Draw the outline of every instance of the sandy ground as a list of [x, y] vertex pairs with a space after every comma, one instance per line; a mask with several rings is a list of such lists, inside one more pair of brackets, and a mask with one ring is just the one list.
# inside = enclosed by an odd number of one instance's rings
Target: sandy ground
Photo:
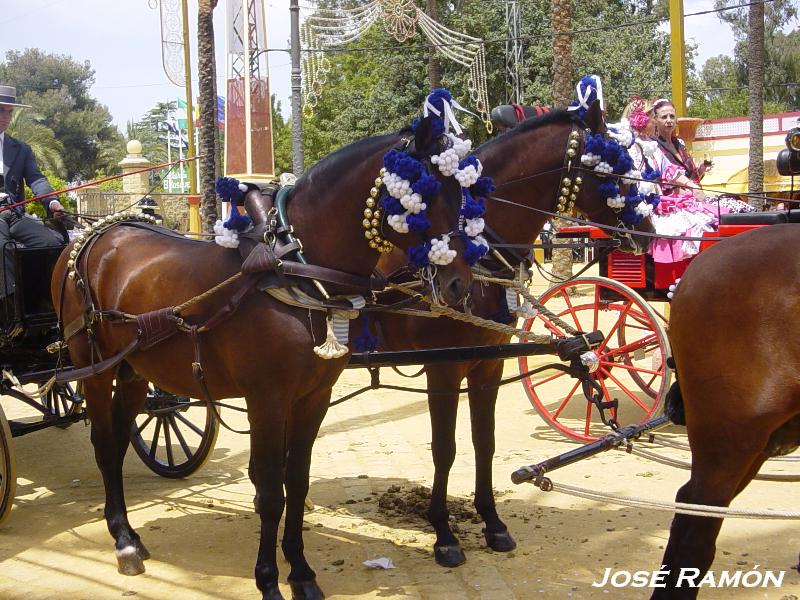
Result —
[[[433, 528], [417, 515], [389, 514], [378, 505], [388, 491], [401, 496], [432, 480], [427, 407], [424, 395], [383, 390], [371, 391], [330, 409], [315, 447], [310, 495], [316, 507], [307, 514], [306, 553], [328, 598], [576, 599], [648, 597], [645, 589], [592, 587], [607, 569], [658, 570], [671, 519], [671, 513], [599, 503], [510, 482], [511, 471], [576, 447], [552, 430], [535, 414], [520, 384], [503, 387], [498, 405], [498, 433], [494, 475], [500, 513], [518, 542], [518, 549], [505, 555], [485, 550], [480, 524], [464, 518], [457, 523], [469, 561], [458, 569], [442, 569], [432, 561]], [[94, 460], [87, 426], [79, 423], [66, 430], [52, 429], [15, 439], [19, 480], [14, 508], [0, 532], [0, 599], [108, 600], [124, 597], [158, 600], [259, 599], [252, 575], [257, 549], [259, 522], [252, 509], [253, 490], [246, 473], [248, 457], [247, 437], [222, 430], [209, 463], [187, 480], [166, 480], [153, 475], [131, 451], [126, 462], [126, 494], [130, 518], [153, 555], [145, 574], [130, 578], [117, 574], [112, 542], [102, 518], [103, 488]], [[800, 548], [800, 529], [787, 521], [727, 519], [719, 539], [714, 571], [757, 569], [787, 572], [780, 589], [705, 589], [700, 598], [724, 598], [794, 600], [800, 595], [800, 576], [794, 569]], [[552, 473], [554, 481], [618, 494], [669, 500], [687, 477], [687, 472], [615, 450]], [[467, 403], [463, 399], [458, 422], [458, 454], [451, 475], [450, 494], [454, 502], [470, 507], [474, 474]], [[792, 510], [796, 505], [796, 485], [755, 481], [734, 503], [738, 508]], [[336, 389], [336, 398], [365, 384], [367, 373], [347, 370]], [[370, 570], [361, 563], [378, 557], [391, 558], [396, 569]], [[424, 387], [424, 379], [406, 380], [384, 369], [383, 382]], [[225, 415], [233, 424], [243, 425], [243, 419], [229, 411]], [[506, 374], [517, 373], [516, 361], [509, 360]], [[768, 466], [770, 471], [792, 468], [781, 464]], [[280, 561], [283, 582], [289, 569]]]
[[[570, 449], [575, 446], [550, 431], [535, 414], [518, 384], [504, 388], [498, 410], [498, 445], [494, 471], [500, 511], [519, 543], [517, 550], [505, 555], [485, 551], [479, 525], [468, 520], [458, 523], [469, 562], [456, 569], [441, 569], [431, 560], [432, 530], [423, 519], [388, 515], [378, 508], [378, 497], [397, 485], [401, 494], [432, 480], [425, 396], [383, 391], [371, 392], [331, 409], [316, 445], [310, 494], [317, 508], [307, 514], [306, 548], [329, 598], [606, 598], [643, 598], [642, 589], [592, 589], [606, 567], [630, 570], [657, 569], [671, 517], [668, 513], [602, 504], [510, 483], [509, 474], [518, 467]], [[153, 554], [145, 574], [134, 578], [117, 575], [111, 540], [102, 517], [102, 484], [93, 460], [88, 428], [78, 424], [66, 430], [51, 429], [15, 440], [20, 480], [15, 505], [0, 535], [0, 599], [110, 599], [126, 596], [159, 600], [259, 598], [252, 577], [259, 523], [252, 511], [252, 487], [246, 475], [247, 457], [246, 437], [222, 431], [210, 462], [188, 480], [165, 480], [151, 474], [133, 454], [126, 463], [127, 499], [132, 522]], [[796, 563], [800, 531], [784, 521], [727, 520], [722, 532], [714, 570], [758, 568], [787, 571], [781, 590], [707, 589], [703, 598], [790, 598], [800, 596], [800, 576], [789, 568]], [[670, 499], [687, 474], [616, 450], [553, 473], [555, 481], [626, 495]], [[473, 473], [467, 406], [462, 406], [458, 427], [458, 455], [451, 476], [450, 492], [455, 500], [470, 501]], [[791, 510], [796, 504], [791, 483], [755, 482], [735, 504], [740, 507]], [[363, 384], [363, 373], [348, 371], [336, 391], [343, 393]], [[361, 562], [377, 557], [391, 557], [396, 569], [368, 570]], [[399, 380], [384, 374], [386, 382]]]

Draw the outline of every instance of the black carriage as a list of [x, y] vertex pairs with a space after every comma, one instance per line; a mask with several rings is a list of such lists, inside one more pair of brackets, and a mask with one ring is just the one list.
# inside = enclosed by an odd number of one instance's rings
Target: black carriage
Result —
[[[16, 271], [16, 293], [0, 300], [0, 394], [3, 398], [0, 402], [0, 523], [9, 514], [13, 500], [16, 484], [15, 456], [12, 438], [50, 427], [66, 428], [76, 422], [88, 419], [84, 406], [80, 383], [53, 383], [56, 371], [70, 369], [69, 356], [63, 351], [58, 321], [50, 299], [50, 279], [54, 267], [63, 247], [23, 248], [11, 242], [3, 250], [12, 256]], [[163, 477], [176, 478], [189, 476], [206, 462], [214, 446], [219, 429], [216, 413], [201, 402], [175, 395], [151, 386], [144, 408], [131, 430], [131, 443], [136, 453], [153, 472]]]

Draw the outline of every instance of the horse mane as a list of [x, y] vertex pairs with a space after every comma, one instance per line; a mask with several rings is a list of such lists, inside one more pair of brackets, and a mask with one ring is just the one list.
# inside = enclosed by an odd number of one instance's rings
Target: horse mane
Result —
[[361, 139], [341, 147], [322, 158], [307, 170], [298, 180], [298, 185], [305, 180], [313, 178], [315, 186], [328, 186], [333, 187], [341, 181], [344, 172], [348, 169], [363, 162], [366, 156], [370, 156], [379, 149], [386, 146], [387, 139], [409, 132], [409, 129], [405, 128], [395, 133], [373, 136]]
[[514, 127], [500, 135], [490, 139], [479, 146], [474, 150], [488, 150], [493, 145], [502, 141], [506, 141], [514, 136], [520, 135], [530, 130], [539, 128], [554, 123], [571, 123], [579, 125], [581, 128], [585, 128], [586, 124], [576, 111], [569, 111], [565, 109], [558, 109], [533, 118], [526, 119]]

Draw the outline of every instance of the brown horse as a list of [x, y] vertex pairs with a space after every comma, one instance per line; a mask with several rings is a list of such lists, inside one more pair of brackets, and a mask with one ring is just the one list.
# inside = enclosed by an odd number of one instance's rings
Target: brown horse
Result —
[[[264, 293], [248, 293], [226, 321], [196, 337], [180, 333], [127, 355], [118, 367], [84, 379], [86, 404], [92, 427], [91, 438], [105, 487], [105, 518], [115, 544], [120, 573], [141, 574], [149, 554], [128, 521], [123, 490], [122, 467], [133, 421], [144, 403], [148, 381], [174, 393], [203, 399], [204, 386], [195, 375], [200, 368], [211, 399], [245, 397], [250, 428], [251, 453], [250, 474], [257, 492], [261, 524], [260, 545], [255, 570], [256, 583], [264, 599], [280, 599], [276, 548], [279, 520], [287, 508], [282, 549], [291, 569], [288, 578], [294, 598], [323, 598], [314, 572], [304, 557], [302, 531], [304, 500], [307, 494], [312, 446], [328, 407], [331, 390], [348, 359], [323, 360], [312, 351], [326, 336], [325, 313], [283, 304]], [[140, 315], [187, 302], [241, 271], [239, 252], [169, 234], [163, 230], [122, 224], [90, 236], [77, 260], [65, 251], [55, 269], [51, 289], [74, 366], [83, 367], [118, 354], [137, 336], [137, 325], [126, 318], [117, 323], [108, 317], [114, 314]], [[388, 149], [401, 148], [424, 163], [444, 149], [426, 118], [415, 129], [356, 142], [322, 160], [299, 179], [287, 211], [295, 236], [304, 242], [308, 263], [339, 271], [360, 282], [370, 277], [380, 255], [366, 241], [361, 218]], [[462, 188], [452, 177], [446, 178], [428, 164], [442, 184], [427, 210], [432, 234], [457, 230]], [[439, 269], [438, 290], [448, 302], [458, 303], [471, 281], [469, 266], [458, 257], [447, 269]], [[183, 328], [217, 314], [243, 286], [241, 280], [182, 312]], [[408, 247], [419, 239], [389, 231], [384, 236], [399, 247]], [[149, 329], [165, 329], [157, 314], [139, 329]]]
[[[695, 258], [681, 279], [672, 304], [669, 335], [678, 377], [667, 397], [666, 410], [675, 423], [686, 423], [692, 457], [691, 478], [677, 493], [676, 501], [725, 507], [749, 484], [767, 458], [792, 452], [800, 445], [800, 332], [796, 332], [800, 304], [800, 224], [778, 224], [758, 229], [721, 241]], [[677, 585], [681, 569], [698, 569], [697, 582], [705, 575], [714, 560], [716, 539], [723, 519], [675, 514], [662, 564], [669, 573], [666, 588], [654, 591], [652, 599], [695, 599], [699, 588]]]
[[[590, 170], [577, 170], [574, 160], [569, 174], [566, 167], [571, 155], [581, 157], [587, 128], [592, 132], [605, 131], [598, 105], [594, 103], [584, 122], [568, 111], [557, 111], [524, 122], [515, 128], [477, 148], [475, 153], [497, 185], [496, 196], [514, 203], [487, 202], [486, 219], [496, 238], [510, 244], [533, 244], [549, 216], [532, 208], [554, 212], [566, 177], [583, 178], [576, 200], [576, 207], [592, 221], [617, 227], [620, 219], [598, 192], [598, 185], [608, 179], [599, 177]], [[470, 390], [468, 394], [476, 465], [475, 508], [485, 522], [484, 535], [489, 548], [502, 552], [514, 549], [516, 544], [496, 510], [492, 486], [492, 463], [495, 446], [495, 406], [504, 360], [491, 359], [466, 362], [425, 365], [431, 426], [432, 451], [435, 471], [428, 517], [436, 532], [434, 556], [438, 564], [448, 567], [458, 566], [467, 559], [450, 526], [446, 500], [448, 476], [455, 457], [455, 430], [460, 384], [465, 377]], [[433, 319], [378, 312], [375, 318], [383, 349], [392, 350], [500, 344], [511, 341], [507, 334], [443, 318]], [[507, 309], [504, 289], [499, 286], [473, 284], [471, 312], [475, 315], [511, 324], [516, 320]], [[641, 252], [648, 242], [635, 235], [623, 238], [623, 249]], [[393, 255], [379, 263], [379, 268], [388, 274], [403, 258]], [[567, 153], [573, 131], [580, 132], [578, 153]], [[517, 266], [521, 259], [508, 256], [508, 261]], [[649, 227], [649, 220], [644, 220], [643, 228]]]

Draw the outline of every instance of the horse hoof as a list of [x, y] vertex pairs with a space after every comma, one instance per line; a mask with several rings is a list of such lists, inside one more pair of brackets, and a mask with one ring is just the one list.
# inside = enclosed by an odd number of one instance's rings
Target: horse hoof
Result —
[[262, 600], [285, 600], [279, 589], [277, 584], [270, 586], [262, 592]]
[[325, 597], [321, 589], [317, 584], [315, 580], [310, 580], [308, 581], [290, 581], [289, 583], [292, 593], [292, 600], [323, 600]]
[[491, 549], [498, 552], [508, 552], [514, 550], [516, 547], [516, 542], [507, 530], [500, 532], [488, 532], [485, 530], [483, 531], [487, 545]]
[[140, 540], [137, 540], [135, 545], [138, 556], [143, 560], [147, 560], [151, 558], [151, 554]]
[[460, 545], [448, 545], [434, 546], [434, 555], [436, 563], [444, 567], [451, 568], [459, 566], [466, 562], [466, 557]]
[[145, 568], [142, 557], [138, 553], [136, 547], [132, 546], [126, 546], [125, 548], [116, 551], [116, 556], [118, 564], [118, 573], [125, 575], [132, 576], [141, 574], [145, 572]]

